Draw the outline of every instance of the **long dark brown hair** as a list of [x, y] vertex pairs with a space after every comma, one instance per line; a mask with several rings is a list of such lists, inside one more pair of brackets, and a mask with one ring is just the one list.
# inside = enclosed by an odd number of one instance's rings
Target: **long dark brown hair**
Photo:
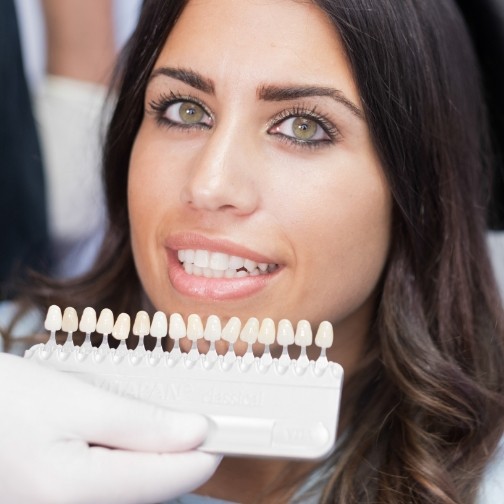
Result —
[[[476, 59], [463, 19], [451, 0], [312, 0], [327, 14], [341, 37], [359, 90], [369, 128], [393, 196], [393, 228], [391, 249], [374, 322], [370, 332], [368, 358], [347, 389], [346, 401], [353, 403], [353, 416], [343, 442], [328, 464], [329, 469], [319, 483], [323, 487], [322, 502], [432, 504], [474, 503], [483, 471], [504, 431], [504, 344], [502, 307], [492, 274], [485, 243], [485, 211], [489, 189], [489, 136]], [[105, 241], [95, 266], [86, 276], [59, 286], [38, 287], [37, 300], [42, 306], [54, 303], [82, 308], [88, 304], [133, 313], [146, 303], [132, 257], [127, 207], [127, 183], [130, 152], [143, 116], [143, 100], [148, 77], [168, 35], [184, 7], [185, 0], [145, 0], [138, 26], [122, 56], [117, 105], [109, 127], [104, 154], [104, 174], [109, 220]]]

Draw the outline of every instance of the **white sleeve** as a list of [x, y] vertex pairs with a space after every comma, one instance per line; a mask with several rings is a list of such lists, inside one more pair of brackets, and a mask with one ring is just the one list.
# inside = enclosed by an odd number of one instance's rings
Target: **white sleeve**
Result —
[[504, 438], [503, 436], [493, 460], [488, 467], [485, 473], [482, 483], [477, 502], [477, 504], [491, 504], [504, 503]]

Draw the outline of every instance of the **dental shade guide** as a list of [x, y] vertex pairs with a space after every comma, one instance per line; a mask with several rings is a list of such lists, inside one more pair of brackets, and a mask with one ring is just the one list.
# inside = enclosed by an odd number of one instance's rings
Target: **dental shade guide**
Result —
[[[274, 320], [251, 318], [242, 325], [238, 317], [231, 317], [223, 328], [217, 315], [209, 316], [205, 325], [196, 313], [189, 316], [186, 323], [180, 314], [172, 314], [168, 320], [164, 313], [156, 311], [150, 323], [148, 313], [141, 311], [136, 316], [132, 331], [140, 339], [134, 350], [126, 347], [131, 321], [128, 314], [120, 313], [115, 321], [111, 310], [103, 309], [96, 322], [96, 313], [92, 308], [84, 310], [79, 326], [74, 308], [66, 308], [62, 316], [60, 307], [53, 305], [48, 311], [44, 327], [51, 333], [47, 343], [35, 345], [25, 352], [25, 358], [75, 376], [87, 382], [116, 394], [154, 403], [170, 409], [203, 414], [208, 418], [210, 426], [209, 434], [199, 449], [207, 452], [241, 456], [276, 457], [299, 459], [318, 459], [328, 455], [335, 444], [344, 369], [338, 364], [327, 360], [326, 351], [333, 343], [332, 325], [328, 322], [321, 323], [314, 339], [321, 352], [317, 360], [309, 360], [306, 351], [313, 341], [312, 328], [306, 320], [298, 322], [295, 333], [290, 321], [284, 319], [279, 322], [276, 334]], [[75, 345], [71, 338], [78, 326], [87, 336], [82, 346]], [[228, 351], [223, 355], [216, 354], [215, 343], [221, 338], [229, 343]], [[248, 345], [244, 356], [237, 356], [233, 345], [239, 339]], [[93, 332], [103, 335], [100, 347], [91, 347], [89, 335]], [[283, 348], [280, 358], [273, 358], [269, 346], [276, 342]], [[173, 341], [173, 348], [168, 352], [162, 350], [161, 339], [167, 336]], [[179, 340], [184, 337], [193, 342], [188, 353], [181, 351]], [[144, 339], [149, 335], [157, 340], [153, 350], [146, 350]], [[289, 357], [289, 348], [292, 344], [300, 347], [300, 356], [296, 359]], [[67, 332], [66, 342], [60, 346], [56, 341], [56, 331]], [[197, 344], [202, 339], [211, 345], [206, 353], [199, 352]], [[258, 343], [265, 348], [261, 356], [254, 356], [252, 348]], [[108, 347], [109, 334], [121, 343], [116, 349]]]

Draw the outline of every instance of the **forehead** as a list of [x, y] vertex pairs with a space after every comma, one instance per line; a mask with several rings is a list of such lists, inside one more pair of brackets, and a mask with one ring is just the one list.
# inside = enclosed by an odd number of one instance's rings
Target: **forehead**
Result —
[[321, 10], [310, 2], [300, 2], [293, 0], [190, 0], [169, 36], [155, 67], [166, 65], [190, 68], [209, 76], [217, 82], [232, 81], [236, 84], [247, 81], [266, 82], [274, 81], [286, 83], [301, 81], [307, 83], [337, 87], [357, 99], [357, 95], [348, 62], [336, 29]]

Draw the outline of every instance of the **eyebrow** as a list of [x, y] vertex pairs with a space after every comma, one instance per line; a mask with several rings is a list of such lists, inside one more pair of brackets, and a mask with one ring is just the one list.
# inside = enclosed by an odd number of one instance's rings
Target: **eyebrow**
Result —
[[[343, 92], [335, 88], [314, 86], [290, 86], [262, 85], [258, 90], [257, 95], [260, 100], [269, 101], [287, 101], [301, 98], [312, 97], [329, 97], [343, 105], [354, 115], [360, 119], [364, 119], [364, 114], [361, 109], [345, 96]], [[178, 80], [196, 89], [208, 94], [215, 95], [215, 87], [213, 81], [190, 69], [167, 67], [159, 67], [152, 72], [149, 81], [161, 75]]]
[[361, 109], [345, 96], [343, 92], [337, 89], [328, 87], [308, 86], [289, 86], [285, 87], [270, 85], [263, 85], [258, 91], [258, 95], [259, 99], [267, 101], [286, 101], [300, 98], [311, 97], [329, 97], [333, 99], [337, 102], [343, 105], [359, 118], [364, 120], [364, 114]]
[[213, 81], [204, 77], [200, 74], [189, 69], [166, 67], [160, 67], [153, 71], [149, 79], [150, 80], [162, 75], [181, 81], [194, 88], [208, 94], [215, 94], [215, 89]]

